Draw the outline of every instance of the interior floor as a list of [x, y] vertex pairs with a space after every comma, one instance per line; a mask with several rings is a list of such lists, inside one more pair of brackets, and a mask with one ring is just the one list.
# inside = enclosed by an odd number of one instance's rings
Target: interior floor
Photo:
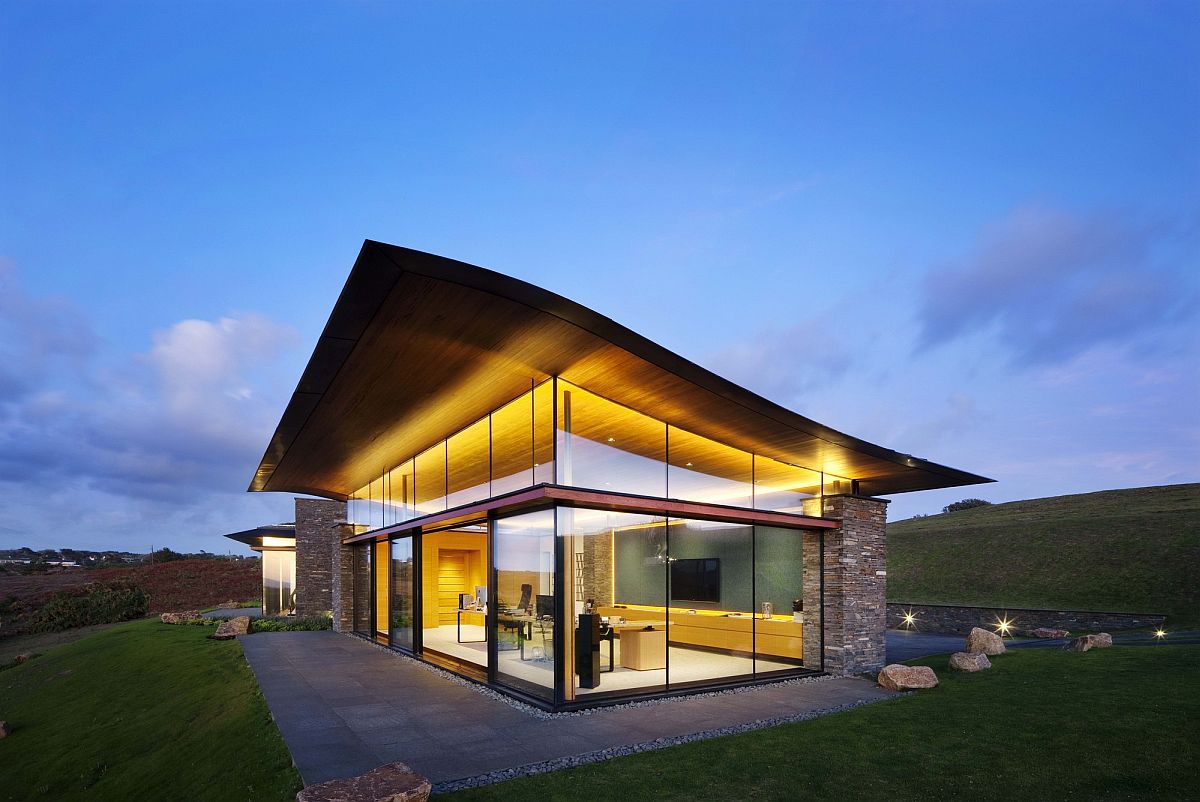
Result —
[[[672, 684], [718, 680], [730, 677], [801, 668], [794, 663], [762, 658], [753, 661], [748, 657], [672, 645], [668, 649]], [[541, 686], [553, 687], [553, 641], [535, 632], [535, 637], [525, 642], [524, 654], [506, 642], [498, 652], [498, 673]], [[463, 661], [487, 667], [487, 644], [484, 640], [484, 626], [463, 624], [461, 628], [461, 639], [471, 642], [458, 643], [458, 629], [452, 625], [423, 629], [424, 646]], [[607, 671], [609, 642], [601, 644], [601, 673], [599, 686], [593, 689], [581, 688], [576, 692], [580, 695], [638, 689], [666, 684], [666, 669], [637, 670], [620, 666], [621, 651], [619, 638], [615, 640], [614, 671]]]

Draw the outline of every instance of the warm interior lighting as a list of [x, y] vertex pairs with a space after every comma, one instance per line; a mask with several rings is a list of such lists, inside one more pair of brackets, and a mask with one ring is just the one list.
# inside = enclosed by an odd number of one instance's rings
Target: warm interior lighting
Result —
[[289, 538], [269, 536], [262, 537], [262, 546], [268, 548], [286, 548], [295, 546], [295, 542], [294, 538]]
[[615, 438], [614, 438], [610, 436], [610, 437], [607, 438], [607, 442], [611, 443], [614, 442], [615, 442]]
[[996, 630], [1001, 636], [1005, 636], [1009, 635], [1015, 623], [1016, 622], [1012, 621], [1006, 617], [1002, 619], [998, 619], [995, 625]]

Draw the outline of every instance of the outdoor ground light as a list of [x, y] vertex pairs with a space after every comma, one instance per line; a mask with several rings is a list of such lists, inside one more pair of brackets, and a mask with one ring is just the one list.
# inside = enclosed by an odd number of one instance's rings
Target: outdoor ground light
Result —
[[998, 619], [996, 624], [994, 625], [998, 633], [1003, 637], [1009, 635], [1015, 623], [1014, 621], [1010, 621], [1006, 616], [1005, 618]]
[[1166, 630], [1160, 629], [1156, 629], [1154, 632], [1154, 637], [1160, 640], [1164, 638], [1167, 634]]
[[903, 620], [904, 625], [906, 628], [910, 628], [916, 624], [916, 618], [910, 609], [904, 613]]

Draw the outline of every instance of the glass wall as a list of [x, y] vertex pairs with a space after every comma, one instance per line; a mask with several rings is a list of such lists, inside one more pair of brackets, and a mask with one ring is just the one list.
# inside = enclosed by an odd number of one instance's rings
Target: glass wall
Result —
[[353, 590], [353, 630], [357, 633], [370, 636], [372, 627], [371, 613], [372, 597], [371, 547], [368, 542], [351, 546]]
[[[775, 527], [757, 526], [755, 534], [755, 608], [759, 613], [755, 642], [756, 672], [762, 673], [793, 668], [804, 663], [806, 632], [811, 623], [814, 633], [819, 629], [821, 599], [820, 594], [820, 571], [819, 538], [818, 534]], [[808, 646], [813, 653], [818, 645], [816, 641]], [[767, 616], [765, 608], [769, 603], [772, 614]]]
[[263, 594], [263, 615], [268, 616], [286, 615], [293, 612], [295, 607], [295, 583], [296, 560], [294, 548], [286, 550], [265, 550], [261, 551]]
[[665, 519], [657, 516], [562, 507], [558, 508], [557, 531], [563, 539], [563, 554], [570, 573], [564, 582], [564, 693], [567, 701], [599, 693], [642, 692], [666, 689], [667, 677], [667, 590], [668, 576], [667, 527]]
[[490, 418], [485, 418], [447, 439], [447, 477], [446, 506], [452, 508], [483, 500], [490, 496]]
[[558, 384], [558, 447], [557, 456], [558, 482], [563, 485], [666, 498], [666, 428], [665, 424], [560, 380]]
[[391, 645], [409, 651], [413, 650], [414, 617], [415, 613], [414, 598], [415, 567], [412, 536], [393, 540], [390, 546], [391, 566], [391, 618], [390, 641]]
[[754, 458], [754, 508], [758, 509], [799, 514], [820, 514], [812, 508], [811, 501], [821, 495], [821, 473], [762, 456], [757, 454]]
[[670, 607], [669, 683], [673, 686], [753, 674], [755, 609], [753, 595], [754, 567], [753, 526], [707, 521], [672, 519], [668, 528]]
[[667, 482], [669, 498], [749, 508], [753, 506], [754, 478], [754, 458], [752, 454], [685, 431], [670, 426], [668, 438], [669, 465]]
[[390, 630], [390, 560], [389, 545], [387, 541], [381, 541], [373, 544], [372, 566], [374, 578], [374, 621], [375, 635], [381, 638], [388, 638]]
[[556, 612], [555, 577], [555, 510], [543, 510], [496, 520], [493, 524], [496, 601], [496, 611], [492, 619], [492, 637], [496, 644], [496, 678], [500, 683], [551, 701], [554, 697], [554, 657], [557, 641], [555, 624]]
[[350, 521], [369, 530], [485, 500], [538, 484], [555, 484], [601, 491], [819, 516], [822, 495], [853, 492], [852, 480], [733, 447], [673, 426], [604, 398], [561, 379], [548, 380], [406, 462], [385, 472], [352, 495], [347, 509]]

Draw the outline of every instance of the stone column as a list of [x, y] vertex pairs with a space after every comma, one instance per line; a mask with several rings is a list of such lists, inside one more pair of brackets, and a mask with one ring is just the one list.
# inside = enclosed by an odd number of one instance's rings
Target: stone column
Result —
[[333, 627], [336, 632], [343, 633], [353, 632], [353, 608], [354, 588], [353, 565], [353, 547], [340, 544], [342, 539], [353, 534], [354, 527], [346, 522], [338, 525], [334, 535], [331, 558], [331, 587]]
[[803, 617], [803, 658], [805, 668], [821, 670], [821, 573], [822, 569], [820, 543], [821, 533], [814, 531], [805, 531], [802, 536], [803, 540], [803, 555], [802, 598], [804, 606]]
[[885, 665], [886, 592], [886, 500], [852, 495], [836, 495], [823, 498], [823, 516], [840, 520], [840, 528], [825, 531], [823, 571], [825, 582], [824, 610], [825, 626], [825, 670], [830, 674], [849, 675], [877, 671]]
[[296, 552], [296, 615], [310, 616], [327, 614], [332, 608], [332, 595], [333, 557], [341, 537], [339, 528], [346, 520], [346, 506], [344, 502], [320, 499], [299, 499], [295, 500]]

